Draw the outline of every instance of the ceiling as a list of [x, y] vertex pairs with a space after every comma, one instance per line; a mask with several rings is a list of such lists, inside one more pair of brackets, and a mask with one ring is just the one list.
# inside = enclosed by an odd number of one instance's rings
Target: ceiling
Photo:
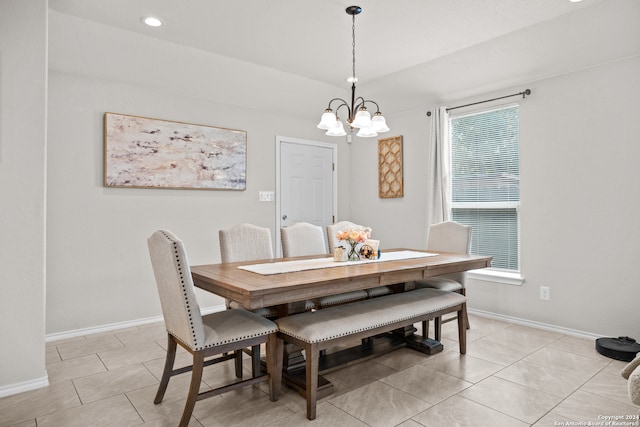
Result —
[[[563, 0], [363, 0], [358, 3], [364, 11], [356, 17], [356, 71], [360, 88], [365, 86], [378, 96], [388, 96], [392, 104], [395, 94], [401, 94], [405, 105], [412, 96], [469, 96], [480, 90], [490, 90], [483, 73], [492, 81], [507, 67], [514, 83], [557, 73], [558, 57], [564, 68], [581, 68], [604, 59], [594, 57], [581, 46], [592, 38], [601, 37], [587, 18], [580, 21], [578, 31], [584, 31], [586, 38], [573, 36], [565, 24], [609, 1], [603, 0], [586, 0], [576, 3]], [[241, 1], [195, 0], [180, 2], [173, 0], [49, 0], [50, 8], [56, 11], [126, 30], [189, 46], [341, 87], [349, 87], [345, 80], [351, 73], [351, 18], [344, 9], [353, 4], [353, 0], [245, 0]], [[164, 21], [163, 27], [153, 28], [142, 25], [139, 18], [151, 15]], [[566, 63], [567, 52], [576, 52], [578, 64]], [[455, 88], [447, 85], [452, 76], [456, 79]], [[537, 55], [536, 64], [530, 64], [532, 55]], [[627, 0], [630, 8], [634, 0]]]

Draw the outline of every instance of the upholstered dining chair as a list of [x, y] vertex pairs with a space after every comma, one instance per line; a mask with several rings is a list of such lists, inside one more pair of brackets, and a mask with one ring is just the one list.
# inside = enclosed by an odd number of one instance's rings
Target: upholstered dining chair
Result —
[[229, 228], [219, 230], [219, 234], [221, 258], [222, 263], [231, 262], [253, 261], [264, 259], [272, 259], [274, 256], [271, 234], [269, 228], [261, 227], [251, 224], [238, 224]]
[[[219, 230], [219, 239], [221, 260], [224, 263], [263, 260], [274, 258], [273, 248], [271, 234], [269, 228], [261, 227], [251, 224], [238, 224], [228, 228]], [[278, 313], [272, 308], [266, 307], [255, 310], [255, 313], [268, 318], [274, 318]], [[241, 306], [233, 301], [226, 300], [227, 308], [241, 308]]]
[[313, 255], [327, 255], [327, 248], [322, 227], [306, 222], [298, 222], [294, 224], [281, 229], [281, 237], [283, 256], [287, 257]]
[[[158, 230], [148, 238], [147, 243], [159, 295], [168, 338], [166, 358], [162, 377], [154, 400], [155, 404], [161, 404], [171, 376], [191, 371], [191, 382], [182, 416], [178, 426], [188, 426], [196, 401], [269, 380], [270, 397], [272, 401], [277, 400], [273, 382], [281, 380], [281, 357], [276, 350], [276, 324], [265, 318], [244, 310], [228, 310], [202, 316], [196, 297], [189, 264], [183, 242], [170, 232], [165, 230]], [[221, 361], [235, 359], [236, 375], [241, 380], [206, 392], [199, 392], [204, 367]], [[262, 343], [266, 343], [267, 357], [267, 374], [254, 373], [251, 379], [242, 380], [242, 349], [246, 347], [258, 348]], [[193, 356], [193, 362], [191, 366], [173, 369], [178, 344]], [[205, 359], [216, 355], [222, 356], [204, 361]], [[255, 357], [259, 357], [260, 352], [254, 352]]]
[[[283, 253], [284, 257], [289, 257], [311, 255], [327, 255], [327, 246], [322, 227], [304, 222], [299, 222], [290, 226], [281, 228], [281, 234]], [[364, 299], [368, 296], [366, 290], [357, 290], [323, 297], [313, 300], [313, 303], [316, 308], [321, 308], [353, 301]]]
[[[269, 228], [257, 226], [252, 224], [245, 223], [219, 230], [219, 238], [221, 258], [222, 263], [231, 262], [256, 261], [261, 260], [274, 259], [274, 254], [271, 233]], [[289, 306], [289, 313], [297, 312], [309, 310], [313, 308], [313, 304], [310, 300], [299, 303], [291, 303]], [[273, 307], [265, 307], [254, 310], [255, 313], [268, 318], [274, 318], [278, 315], [277, 310]], [[240, 305], [232, 301], [227, 301], [227, 308], [242, 308]]]
[[[433, 252], [469, 253], [471, 242], [471, 236], [472, 228], [468, 226], [452, 221], [447, 221], [440, 223], [430, 225], [427, 243], [427, 250]], [[417, 288], [434, 288], [466, 295], [466, 272], [458, 272], [434, 277], [415, 282]], [[441, 326], [443, 322], [447, 322], [457, 318], [457, 316], [443, 320], [440, 318], [434, 319], [435, 339], [440, 342], [441, 334]], [[424, 337], [428, 336], [428, 323], [423, 321], [422, 325]], [[469, 322], [465, 307], [464, 313], [467, 330], [469, 328]]]
[[[340, 221], [334, 224], [326, 225], [329, 250], [332, 255], [336, 247], [340, 244], [336, 237], [339, 232], [352, 227], [358, 227], [359, 225], [349, 221]], [[367, 289], [367, 295], [369, 298], [386, 295], [391, 293], [391, 289], [386, 286], [381, 286]]]

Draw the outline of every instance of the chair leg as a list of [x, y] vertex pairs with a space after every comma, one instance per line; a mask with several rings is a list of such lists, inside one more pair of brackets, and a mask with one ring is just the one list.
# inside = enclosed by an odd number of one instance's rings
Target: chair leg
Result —
[[168, 334], [168, 338], [167, 351], [164, 368], [161, 380], [154, 400], [154, 404], [158, 404], [162, 402], [167, 387], [171, 376], [176, 355], [177, 343], [174, 337], [170, 334]]
[[254, 345], [256, 346], [252, 346], [252, 354], [251, 358], [252, 362], [252, 377], [255, 378], [261, 375], [260, 358], [260, 345]]
[[468, 314], [465, 306], [464, 315], [466, 327], [467, 330], [470, 329], [470, 326]]
[[459, 349], [461, 354], [466, 354], [466, 323], [465, 319], [466, 307], [466, 303], [463, 303], [461, 308], [457, 314], [458, 321]]
[[[466, 304], [464, 310], [464, 314], [466, 325], [466, 329], [470, 329], [470, 325], [466, 307]], [[466, 288], [463, 287], [460, 291], [460, 293], [464, 296], [466, 296]]]
[[243, 352], [242, 350], [235, 350], [234, 353], [235, 357], [234, 362], [235, 360], [235, 372], [236, 378], [242, 378], [243, 374], [242, 358]]
[[196, 402], [198, 397], [201, 380], [202, 379], [204, 360], [204, 351], [198, 351], [193, 354], [193, 365], [191, 381], [186, 403], [184, 409], [179, 425], [179, 427], [187, 427], [189, 423]]
[[307, 417], [310, 421], [316, 418], [317, 388], [318, 387], [319, 353], [313, 345], [308, 345], [306, 348], [306, 393], [307, 413]]
[[273, 333], [268, 338], [266, 351], [267, 355], [267, 369], [269, 376], [269, 392], [271, 401], [276, 401], [279, 399], [281, 391], [284, 348], [284, 344], [283, 340], [277, 338], [277, 334]]

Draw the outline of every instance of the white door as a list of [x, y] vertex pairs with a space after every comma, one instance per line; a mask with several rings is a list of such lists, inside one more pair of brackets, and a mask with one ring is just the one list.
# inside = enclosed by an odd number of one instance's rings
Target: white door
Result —
[[277, 137], [278, 160], [277, 171], [278, 176], [277, 183], [278, 202], [276, 211], [277, 215], [277, 251], [281, 255], [281, 244], [279, 236], [280, 228], [302, 221], [311, 223], [325, 228], [329, 224], [333, 223], [336, 210], [336, 174], [335, 167], [337, 151], [337, 147], [333, 144], [282, 137]]

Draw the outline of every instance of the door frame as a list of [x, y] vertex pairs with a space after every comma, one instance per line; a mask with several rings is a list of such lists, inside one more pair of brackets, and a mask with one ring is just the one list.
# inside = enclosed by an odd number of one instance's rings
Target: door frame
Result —
[[280, 196], [281, 192], [281, 144], [288, 143], [328, 148], [332, 150], [333, 173], [332, 186], [333, 199], [332, 204], [332, 215], [333, 219], [337, 218], [338, 205], [338, 184], [338, 147], [336, 143], [332, 143], [319, 141], [296, 138], [276, 135], [275, 141], [276, 149], [276, 190], [275, 229], [276, 253], [278, 257], [282, 257], [282, 251], [280, 235], [280, 230], [282, 225], [281, 214]]

